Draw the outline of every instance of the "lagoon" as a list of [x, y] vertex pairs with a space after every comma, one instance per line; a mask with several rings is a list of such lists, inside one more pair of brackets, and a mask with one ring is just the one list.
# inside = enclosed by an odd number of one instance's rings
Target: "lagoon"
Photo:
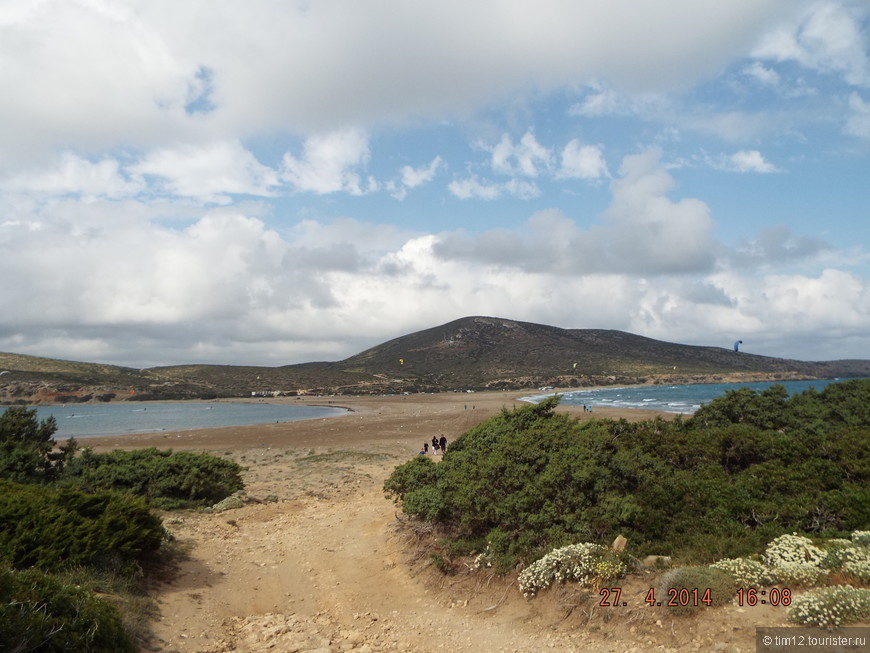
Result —
[[314, 419], [344, 415], [348, 410], [338, 407], [236, 402], [195, 402], [178, 402], [82, 404], [70, 404], [62, 406], [36, 406], [37, 416], [40, 420], [52, 416], [56, 419], [58, 427], [55, 439], [82, 438], [155, 432], [213, 428]]

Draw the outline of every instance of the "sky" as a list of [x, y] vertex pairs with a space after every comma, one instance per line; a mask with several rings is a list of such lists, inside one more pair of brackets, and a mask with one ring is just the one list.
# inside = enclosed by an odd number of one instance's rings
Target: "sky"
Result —
[[870, 9], [867, 0], [473, 0], [248, 0], [239, 3], [208, 0], [0, 0], [0, 351], [138, 367], [188, 363], [267, 365], [342, 359], [391, 338], [477, 314], [572, 328], [616, 329], [671, 342], [729, 348], [740, 338], [745, 352], [804, 360], [870, 358]]

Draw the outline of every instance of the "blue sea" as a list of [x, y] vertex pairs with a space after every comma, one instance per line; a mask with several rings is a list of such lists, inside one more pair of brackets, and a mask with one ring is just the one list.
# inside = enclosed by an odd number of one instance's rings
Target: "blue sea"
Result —
[[342, 415], [348, 413], [345, 409], [336, 407], [233, 402], [170, 402], [140, 403], [125, 402], [100, 404], [70, 404], [63, 406], [36, 406], [38, 419], [55, 416], [58, 428], [54, 438], [63, 439], [71, 437], [80, 438], [115, 435], [224, 427], [314, 419]]
[[[783, 385], [790, 394], [798, 394], [812, 387], [819, 391], [836, 380], [734, 383], [658, 386], [635, 386], [631, 387], [582, 389], [563, 393], [562, 404], [571, 405], [585, 405], [592, 408], [606, 406], [624, 408], [640, 408], [673, 413], [692, 414], [703, 405], [723, 395], [728, 391], [743, 388], [762, 390], [774, 385]], [[521, 400], [536, 404], [554, 393], [550, 392], [523, 397]]]

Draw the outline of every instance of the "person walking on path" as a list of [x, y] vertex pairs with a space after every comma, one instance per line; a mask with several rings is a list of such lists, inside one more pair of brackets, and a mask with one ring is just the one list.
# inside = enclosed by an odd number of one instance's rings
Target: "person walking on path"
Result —
[[442, 434], [439, 441], [440, 447], [442, 452], [442, 456], [446, 451], [447, 445], [447, 441], [446, 437]]
[[424, 456], [425, 455], [427, 455], [429, 451], [429, 446], [428, 442], [424, 442], [423, 447]]
[[433, 455], [438, 455], [440, 447], [439, 441], [435, 435], [432, 439]]

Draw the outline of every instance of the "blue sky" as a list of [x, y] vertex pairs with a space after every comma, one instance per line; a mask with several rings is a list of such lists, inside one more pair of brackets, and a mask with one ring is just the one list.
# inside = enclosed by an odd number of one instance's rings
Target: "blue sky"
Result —
[[273, 365], [343, 358], [387, 339], [469, 315], [488, 315], [565, 327], [618, 329], [674, 342], [727, 347], [740, 337], [746, 352], [808, 360], [870, 357], [870, 53], [870, 5], [863, 1], [745, 0], [612, 0], [605, 2], [391, 1], [108, 2], [43, 0], [0, 3], [0, 351], [139, 366], [193, 362]]

